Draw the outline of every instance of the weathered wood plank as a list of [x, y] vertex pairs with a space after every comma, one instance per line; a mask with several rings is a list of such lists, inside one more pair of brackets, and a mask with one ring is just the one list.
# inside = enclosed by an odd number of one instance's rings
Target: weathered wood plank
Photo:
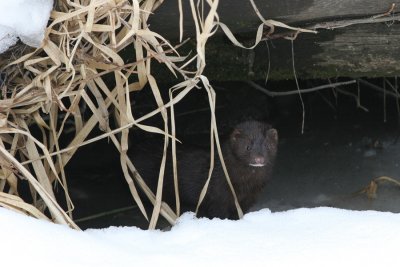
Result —
[[[301, 35], [293, 42], [295, 65], [298, 76], [302, 78], [325, 78], [341, 76], [357, 77], [364, 76], [375, 77], [400, 75], [400, 28], [398, 24], [389, 27], [385, 24], [372, 24], [351, 26], [349, 28], [332, 31], [326, 30], [317, 35]], [[252, 51], [247, 51], [237, 48], [232, 48], [229, 44], [215, 43], [209, 46], [208, 55], [210, 62], [207, 66], [207, 73], [211, 79], [228, 80], [237, 79], [241, 80], [248, 79], [265, 79], [269, 63], [270, 65], [270, 79], [289, 79], [293, 78], [291, 45], [290, 41], [281, 39], [269, 42], [270, 58], [269, 60], [266, 44], [261, 45], [254, 50], [254, 56]], [[251, 57], [254, 57], [254, 65], [249, 64]]]
[[[341, 76], [357, 77], [362, 75], [371, 77], [400, 75], [400, 30], [400, 23], [386, 23], [361, 24], [333, 30], [320, 29], [317, 34], [300, 34], [294, 42], [295, 60], [296, 70], [300, 78], [321, 78]], [[293, 78], [291, 46], [291, 42], [283, 39], [269, 41], [270, 58], [265, 44], [260, 44], [253, 52], [235, 47], [221, 35], [210, 39], [207, 45], [207, 64], [206, 73], [210, 79], [225, 80], [265, 79], [269, 63], [270, 67], [270, 79], [288, 79]], [[393, 3], [397, 4], [394, 13], [400, 5], [400, 1], [372, 0], [321, 0], [282, 0], [278, 1], [255, 0], [260, 11], [265, 17], [298, 26], [310, 25], [317, 22], [325, 22], [346, 19], [367, 18], [373, 15], [387, 12]], [[251, 6], [249, 1], [241, 0], [220, 0], [219, 13], [221, 20], [229, 26], [231, 30], [239, 36], [241, 41], [253, 42], [255, 30], [260, 23]], [[158, 9], [151, 26], [152, 28], [172, 39], [177, 38], [179, 31], [178, 25], [179, 13], [176, 5], [177, 1], [167, 1]], [[185, 8], [185, 37], [191, 36], [194, 28], [187, 5], [189, 1], [183, 1]]]
[[[382, 13], [388, 11], [393, 3], [400, 7], [400, 1], [380, 0], [280, 0], [254, 0], [261, 14], [267, 19], [273, 19], [292, 24], [305, 24], [316, 21], [326, 21], [344, 18], [350, 18]], [[261, 22], [257, 16], [248, 0], [220, 0], [218, 10], [220, 21], [228, 25], [232, 32], [238, 33], [254, 31]], [[155, 11], [155, 15], [150, 18], [151, 28], [170, 39], [176, 39], [179, 35], [179, 14], [177, 0], [167, 0]], [[184, 33], [186, 37], [194, 36], [194, 25], [188, 0], [182, 0], [183, 5]]]

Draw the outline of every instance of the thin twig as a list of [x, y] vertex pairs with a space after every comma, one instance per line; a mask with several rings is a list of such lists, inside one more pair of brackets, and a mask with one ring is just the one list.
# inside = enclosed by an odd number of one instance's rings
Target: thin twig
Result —
[[309, 29], [313, 30], [320, 29], [332, 29], [341, 28], [353, 25], [364, 24], [379, 23], [391, 21], [396, 21], [400, 20], [400, 14], [394, 14], [390, 16], [395, 8], [395, 4], [393, 3], [391, 7], [387, 12], [380, 14], [375, 15], [371, 17], [355, 19], [339, 20], [335, 21], [318, 23], [306, 28]]
[[75, 220], [75, 223], [78, 223], [92, 220], [107, 216], [108, 216], [120, 213], [127, 211], [132, 210], [135, 208], [137, 208], [137, 205], [131, 205], [131, 206], [115, 209], [108, 211], [95, 214], [78, 219]]
[[348, 92], [344, 90], [337, 88], [336, 87], [337, 92], [340, 92], [342, 94], [353, 97], [355, 100], [357, 104], [357, 107], [365, 111], [365, 112], [369, 112], [369, 110], [365, 107], [361, 105], [359, 99], [358, 95], [354, 94], [355, 93]]
[[248, 75], [249, 77], [253, 77], [255, 73], [254, 72], [253, 67], [254, 69], [255, 52], [253, 49], [251, 50], [249, 50], [248, 53], [247, 57], [248, 61]]
[[295, 39], [291, 39], [291, 45], [292, 59], [292, 63], [293, 73], [295, 80], [299, 97], [302, 107], [302, 124], [301, 133], [304, 134], [305, 115], [305, 107], [301, 92], [298, 81], [295, 67], [294, 52], [294, 45], [293, 40]]
[[[357, 84], [357, 94], [356, 94], [342, 90], [343, 89], [335, 88], [335, 89], [337, 93], [341, 93], [345, 95], [353, 97], [356, 100], [357, 108], [359, 108], [365, 111], [365, 112], [369, 112], [369, 110], [361, 104], [360, 95], [361, 97], [360, 91], [360, 87], [358, 82]], [[328, 79], [329, 83], [331, 83], [331, 81], [332, 80]]]
[[[180, 117], [194, 114], [202, 112], [210, 112], [210, 108], [208, 107], [204, 107], [206, 108], [201, 108], [197, 109], [189, 110], [185, 112], [181, 112], [181, 113], [175, 115], [175, 117]], [[218, 110], [216, 109], [221, 109], [227, 107], [224, 105], [220, 106], [218, 106], [214, 109]]]
[[396, 106], [398, 118], [399, 122], [400, 120], [400, 103], [399, 101], [400, 95], [398, 91], [397, 75], [396, 77], [395, 75], [394, 80], [394, 85], [387, 79], [385, 79], [385, 81], [393, 91], [396, 95]]
[[396, 5], [397, 4], [393, 3], [392, 4], [390, 8], [387, 12], [373, 16], [372, 18], [375, 19], [388, 16], [392, 13], [393, 13]]
[[266, 72], [265, 87], [266, 87], [268, 82], [270, 73], [271, 65], [271, 61], [270, 52], [269, 45], [267, 40], [265, 40], [265, 42], [267, 49], [268, 63], [267, 74]]
[[[383, 93], [384, 91], [384, 89], [363, 79], [358, 79], [360, 83], [361, 83], [367, 86], [372, 89]], [[397, 98], [399, 97], [399, 95], [390, 91], [387, 91], [386, 94], [387, 96], [391, 96]]]
[[384, 89], [383, 96], [383, 119], [386, 124], [387, 119], [386, 104], [386, 91], [387, 93], [386, 86], [386, 78], [383, 78], [383, 91]]
[[[390, 8], [387, 12], [378, 14], [370, 17], [364, 18], [350, 19], [330, 21], [317, 23], [307, 27], [303, 27], [303, 29], [313, 30], [324, 29], [333, 29], [342, 28], [354, 25], [365, 24], [380, 23], [389, 22], [400, 21], [400, 14], [394, 14], [393, 12], [395, 8], [395, 4], [393, 3]], [[273, 34], [273, 32], [269, 32], [264, 34], [265, 37], [261, 40], [270, 40], [283, 38], [288, 39], [292, 39], [297, 37], [298, 31], [287, 31], [284, 32]]]
[[399, 98], [400, 94], [399, 96], [398, 85], [398, 80], [396, 75], [395, 78], [395, 83], [394, 88], [393, 88], [397, 96], [396, 100], [396, 104], [398, 115], [398, 120], [400, 120], [400, 107]]
[[318, 94], [326, 104], [336, 112], [337, 110], [333, 103], [331, 103], [331, 101], [324, 96], [320, 91], [317, 91]]
[[[299, 90], [286, 91], [282, 92], [277, 92], [271, 91], [262, 86], [261, 86], [256, 83], [252, 81], [246, 81], [247, 84], [257, 90], [258, 90], [271, 97], [282, 96], [286, 96], [296, 94], [300, 93], [299, 92]], [[335, 87], [347, 85], [356, 83], [356, 80], [349, 80], [351, 81], [331, 83], [319, 86], [305, 89], [300, 89], [301, 94], [314, 92], [317, 91], [330, 88], [335, 88]]]
[[399, 98], [400, 96], [398, 90], [398, 80], [396, 75], [395, 78], [395, 82], [393, 90], [394, 90], [397, 96], [396, 101], [396, 103], [398, 119], [400, 122], [400, 105]]
[[275, 27], [285, 28], [296, 32], [299, 33], [303, 33], [301, 32], [308, 33], [317, 33], [315, 30], [311, 29], [307, 29], [295, 27], [292, 27], [281, 22], [269, 19], [267, 21], [261, 14], [253, 0], [249, 0], [256, 14], [263, 23], [265, 25], [268, 27], [269, 27], [269, 31], [267, 34], [267, 36], [273, 34]]

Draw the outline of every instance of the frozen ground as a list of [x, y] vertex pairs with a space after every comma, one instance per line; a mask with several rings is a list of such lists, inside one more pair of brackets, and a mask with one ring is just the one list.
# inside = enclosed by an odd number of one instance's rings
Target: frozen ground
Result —
[[143, 230], [133, 227], [118, 227], [80, 232], [61, 226], [23, 216], [0, 208], [0, 227], [3, 231], [0, 246], [2, 266], [82, 266], [86, 267], [119, 266], [288, 266], [386, 266], [398, 266], [398, 244], [400, 240], [400, 214], [371, 211], [358, 212], [331, 208], [301, 209], [272, 213], [268, 209], [248, 214], [240, 221], [196, 219], [190, 214], [184, 214], [179, 223], [168, 232]]
[[304, 207], [330, 206], [358, 210], [374, 210], [400, 212], [400, 189], [396, 184], [386, 182], [378, 185], [377, 198], [370, 201], [365, 195], [352, 195], [356, 192], [367, 186], [371, 180], [380, 176], [388, 176], [395, 179], [400, 179], [400, 142], [395, 141], [398, 137], [397, 131], [385, 129], [385, 124], [377, 122], [360, 124], [355, 123], [349, 124], [333, 125], [329, 128], [316, 130], [312, 133], [297, 137], [283, 138], [279, 148], [279, 154], [273, 178], [259, 202], [256, 208], [262, 208], [267, 207], [275, 211]]

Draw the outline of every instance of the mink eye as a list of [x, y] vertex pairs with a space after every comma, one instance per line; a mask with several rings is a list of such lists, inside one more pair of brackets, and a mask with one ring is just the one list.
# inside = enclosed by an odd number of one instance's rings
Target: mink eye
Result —
[[250, 143], [249, 143], [246, 148], [248, 152], [249, 151], [252, 149], [252, 145], [254, 144]]

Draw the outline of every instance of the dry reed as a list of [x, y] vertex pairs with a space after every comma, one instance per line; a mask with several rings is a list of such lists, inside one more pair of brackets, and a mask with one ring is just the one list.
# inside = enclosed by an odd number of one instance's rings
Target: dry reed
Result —
[[[15, 60], [4, 59], [0, 62], [2, 73], [8, 78], [2, 87], [0, 129], [0, 167], [0, 205], [39, 218], [47, 218], [45, 211], [49, 211], [52, 221], [78, 229], [72, 218], [73, 205], [69, 195], [66, 175], [64, 169], [79, 147], [103, 138], [109, 138], [120, 153], [121, 168], [133, 198], [143, 214], [149, 221], [149, 228], [155, 227], [160, 214], [173, 224], [180, 212], [179, 201], [175, 212], [162, 202], [162, 186], [168, 145], [172, 142], [175, 177], [176, 182], [175, 131], [173, 106], [201, 82], [205, 84], [211, 108], [215, 107], [214, 91], [202, 73], [205, 66], [205, 47], [207, 40], [215, 31], [218, 19], [216, 11], [219, 1], [206, 1], [211, 8], [203, 21], [197, 5], [191, 0], [192, 16], [196, 23], [197, 54], [190, 58], [182, 57], [172, 45], [160, 35], [148, 28], [147, 20], [150, 14], [163, 2], [154, 0], [135, 1], [115, 0], [58, 0], [51, 17], [42, 46], [35, 50], [24, 53]], [[158, 188], [155, 193], [148, 188], [127, 155], [129, 129], [134, 125], [142, 130], [164, 135], [164, 153], [160, 168]], [[139, 118], [135, 118], [131, 111], [130, 92], [143, 89], [148, 84], [159, 108]], [[170, 89], [170, 98], [168, 102], [162, 100], [157, 79], [153, 76], [151, 64], [154, 60], [163, 63], [173, 75], [184, 77], [182, 81]], [[18, 197], [18, 185], [21, 179], [27, 179], [31, 188], [33, 203], [28, 204]], [[59, 142], [68, 121], [74, 121], [74, 139], [65, 147], [61, 147]], [[59, 184], [63, 190], [68, 209], [66, 213], [57, 203], [54, 191], [54, 184]], [[138, 194], [137, 183], [155, 206], [150, 218]], [[161, 129], [145, 124], [144, 120], [159, 114], [163, 118], [165, 126]], [[121, 49], [129, 49], [134, 56], [134, 63], [127, 63], [120, 55]], [[108, 120], [113, 108], [118, 126], [113, 129]], [[88, 140], [89, 135], [97, 125], [104, 133]], [[90, 112], [90, 118], [84, 121], [81, 108], [84, 104]], [[218, 140], [214, 115], [212, 121], [212, 140]], [[32, 124], [40, 129], [41, 137], [36, 139], [32, 134]], [[198, 70], [190, 72], [185, 69], [191, 64]], [[169, 119], [174, 127], [169, 128]]]

